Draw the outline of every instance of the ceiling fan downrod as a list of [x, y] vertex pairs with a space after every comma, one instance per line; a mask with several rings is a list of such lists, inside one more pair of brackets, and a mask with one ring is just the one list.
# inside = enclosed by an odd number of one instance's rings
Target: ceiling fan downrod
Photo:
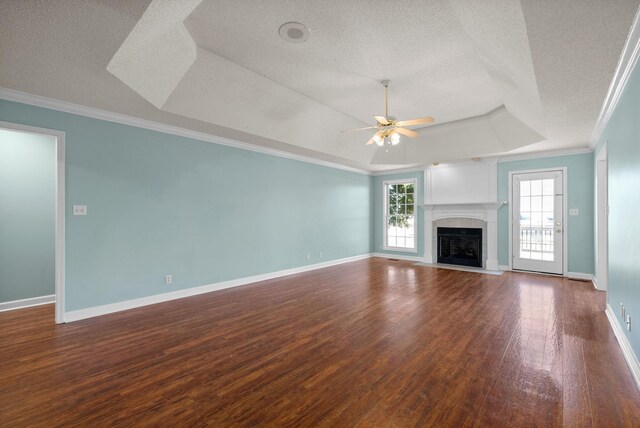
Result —
[[384, 86], [385, 90], [385, 118], [389, 117], [388, 116], [388, 87], [391, 81], [387, 79], [383, 79], [385, 80], [381, 80], [381, 84]]

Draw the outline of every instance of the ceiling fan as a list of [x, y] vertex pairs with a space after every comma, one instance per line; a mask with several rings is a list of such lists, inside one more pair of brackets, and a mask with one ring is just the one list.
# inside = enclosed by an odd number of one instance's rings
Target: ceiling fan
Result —
[[432, 123], [435, 120], [431, 117], [427, 117], [408, 120], [397, 121], [395, 117], [388, 114], [388, 87], [391, 80], [382, 80], [380, 83], [385, 87], [385, 116], [374, 116], [377, 122], [375, 126], [354, 129], [341, 132], [352, 132], [370, 129], [379, 129], [365, 145], [370, 145], [375, 143], [379, 146], [384, 146], [384, 144], [397, 145], [400, 141], [400, 135], [411, 137], [417, 137], [418, 133], [412, 130], [403, 127]]

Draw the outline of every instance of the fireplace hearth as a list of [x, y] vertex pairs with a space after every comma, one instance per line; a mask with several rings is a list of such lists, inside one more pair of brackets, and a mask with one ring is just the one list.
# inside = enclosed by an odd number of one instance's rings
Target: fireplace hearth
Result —
[[437, 263], [467, 266], [483, 268], [482, 241], [482, 228], [449, 227], [437, 227]]

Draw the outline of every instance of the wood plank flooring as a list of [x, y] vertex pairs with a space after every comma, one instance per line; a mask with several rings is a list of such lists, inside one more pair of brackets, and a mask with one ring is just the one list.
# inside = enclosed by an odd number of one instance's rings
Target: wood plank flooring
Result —
[[0, 313], [0, 427], [45, 426], [253, 426], [491, 427], [546, 426], [605, 427], [640, 426], [640, 397], [604, 313], [604, 293], [595, 291], [590, 283], [539, 275], [512, 273], [496, 276], [418, 266], [405, 262], [375, 258], [63, 325], [54, 325], [53, 305]]

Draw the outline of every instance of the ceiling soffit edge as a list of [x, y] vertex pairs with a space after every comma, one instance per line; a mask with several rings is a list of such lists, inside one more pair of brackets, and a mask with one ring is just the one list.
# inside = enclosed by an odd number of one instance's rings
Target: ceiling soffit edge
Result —
[[506, 152], [542, 141], [544, 137], [537, 133], [511, 114], [505, 107], [501, 106], [484, 115], [433, 126], [421, 129], [419, 141], [407, 141], [403, 144], [391, 147], [384, 147], [375, 154], [372, 164], [394, 164], [411, 163], [428, 164], [454, 159], [480, 157], [487, 153], [497, 153]]

